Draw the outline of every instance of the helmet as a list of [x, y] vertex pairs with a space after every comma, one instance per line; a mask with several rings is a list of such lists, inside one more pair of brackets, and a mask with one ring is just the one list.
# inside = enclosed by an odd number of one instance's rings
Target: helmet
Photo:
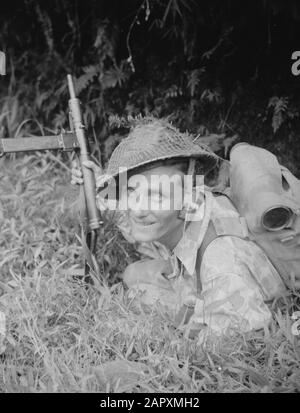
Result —
[[219, 157], [205, 146], [193, 141], [193, 136], [187, 133], [182, 133], [175, 127], [165, 120], [152, 118], [145, 123], [141, 121], [131, 130], [127, 138], [123, 139], [113, 152], [109, 161], [106, 173], [100, 181], [101, 186], [113, 178], [117, 178], [120, 172], [128, 172], [140, 167], [155, 162], [175, 158], [200, 159], [204, 164], [206, 168], [210, 169], [217, 164]]

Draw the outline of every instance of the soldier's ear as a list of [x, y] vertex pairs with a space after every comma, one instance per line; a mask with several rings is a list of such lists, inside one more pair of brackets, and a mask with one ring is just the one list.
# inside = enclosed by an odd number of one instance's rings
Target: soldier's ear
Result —
[[187, 204], [187, 200], [191, 200], [192, 198], [192, 193], [193, 179], [195, 172], [195, 162], [196, 162], [195, 158], [190, 158], [188, 168], [187, 175], [192, 177], [191, 183], [191, 187], [184, 188], [183, 201], [184, 203], [182, 208], [179, 212], [178, 217], [180, 219], [185, 220], [187, 212], [190, 212], [191, 205]]

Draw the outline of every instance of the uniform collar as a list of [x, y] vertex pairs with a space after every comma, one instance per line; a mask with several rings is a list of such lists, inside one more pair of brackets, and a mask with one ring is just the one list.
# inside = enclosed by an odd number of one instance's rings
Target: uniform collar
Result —
[[199, 240], [199, 236], [204, 221], [204, 217], [207, 213], [206, 202], [201, 194], [194, 205], [195, 209], [193, 211], [186, 214], [184, 231], [182, 237], [172, 252], [165, 246], [158, 241], [155, 241], [151, 243], [153, 247], [160, 256], [165, 259], [172, 257], [176, 258], [183, 264], [187, 271], [192, 276], [195, 271], [198, 250], [201, 243]]
[[198, 241], [200, 231], [204, 215], [205, 203], [204, 201], [200, 207], [193, 213], [193, 219], [190, 221], [185, 221], [185, 230], [181, 239], [174, 249], [173, 253], [182, 263], [190, 275], [193, 275], [196, 265], [197, 253], [199, 248]]

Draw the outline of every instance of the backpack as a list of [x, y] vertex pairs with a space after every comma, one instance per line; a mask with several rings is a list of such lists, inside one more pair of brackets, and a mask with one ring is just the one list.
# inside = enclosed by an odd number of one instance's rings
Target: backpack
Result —
[[230, 187], [220, 195], [216, 197], [217, 202], [221, 203], [224, 209], [237, 211], [239, 215], [238, 219], [229, 218], [225, 216], [217, 217], [212, 217], [199, 250], [200, 261], [208, 245], [217, 237], [226, 235], [235, 236], [254, 241], [265, 253], [282, 278], [286, 286], [290, 288], [300, 288], [300, 181], [286, 168], [280, 165], [275, 155], [264, 149], [244, 143], [239, 143], [233, 147], [230, 153]]

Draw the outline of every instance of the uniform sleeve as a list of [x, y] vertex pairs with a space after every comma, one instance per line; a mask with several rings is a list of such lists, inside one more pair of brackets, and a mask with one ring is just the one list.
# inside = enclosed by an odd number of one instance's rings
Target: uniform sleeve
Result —
[[200, 275], [202, 286], [202, 291], [200, 297], [196, 301], [195, 310], [190, 323], [193, 325], [202, 325], [200, 337], [204, 335], [203, 326], [208, 330], [217, 335], [221, 335], [229, 330], [236, 329], [243, 332], [259, 329], [269, 324], [271, 317], [271, 313], [268, 307], [264, 302], [264, 298], [258, 285], [254, 281], [250, 271], [247, 267], [243, 265], [238, 253], [224, 238], [215, 239], [208, 247], [204, 254], [200, 270]]

